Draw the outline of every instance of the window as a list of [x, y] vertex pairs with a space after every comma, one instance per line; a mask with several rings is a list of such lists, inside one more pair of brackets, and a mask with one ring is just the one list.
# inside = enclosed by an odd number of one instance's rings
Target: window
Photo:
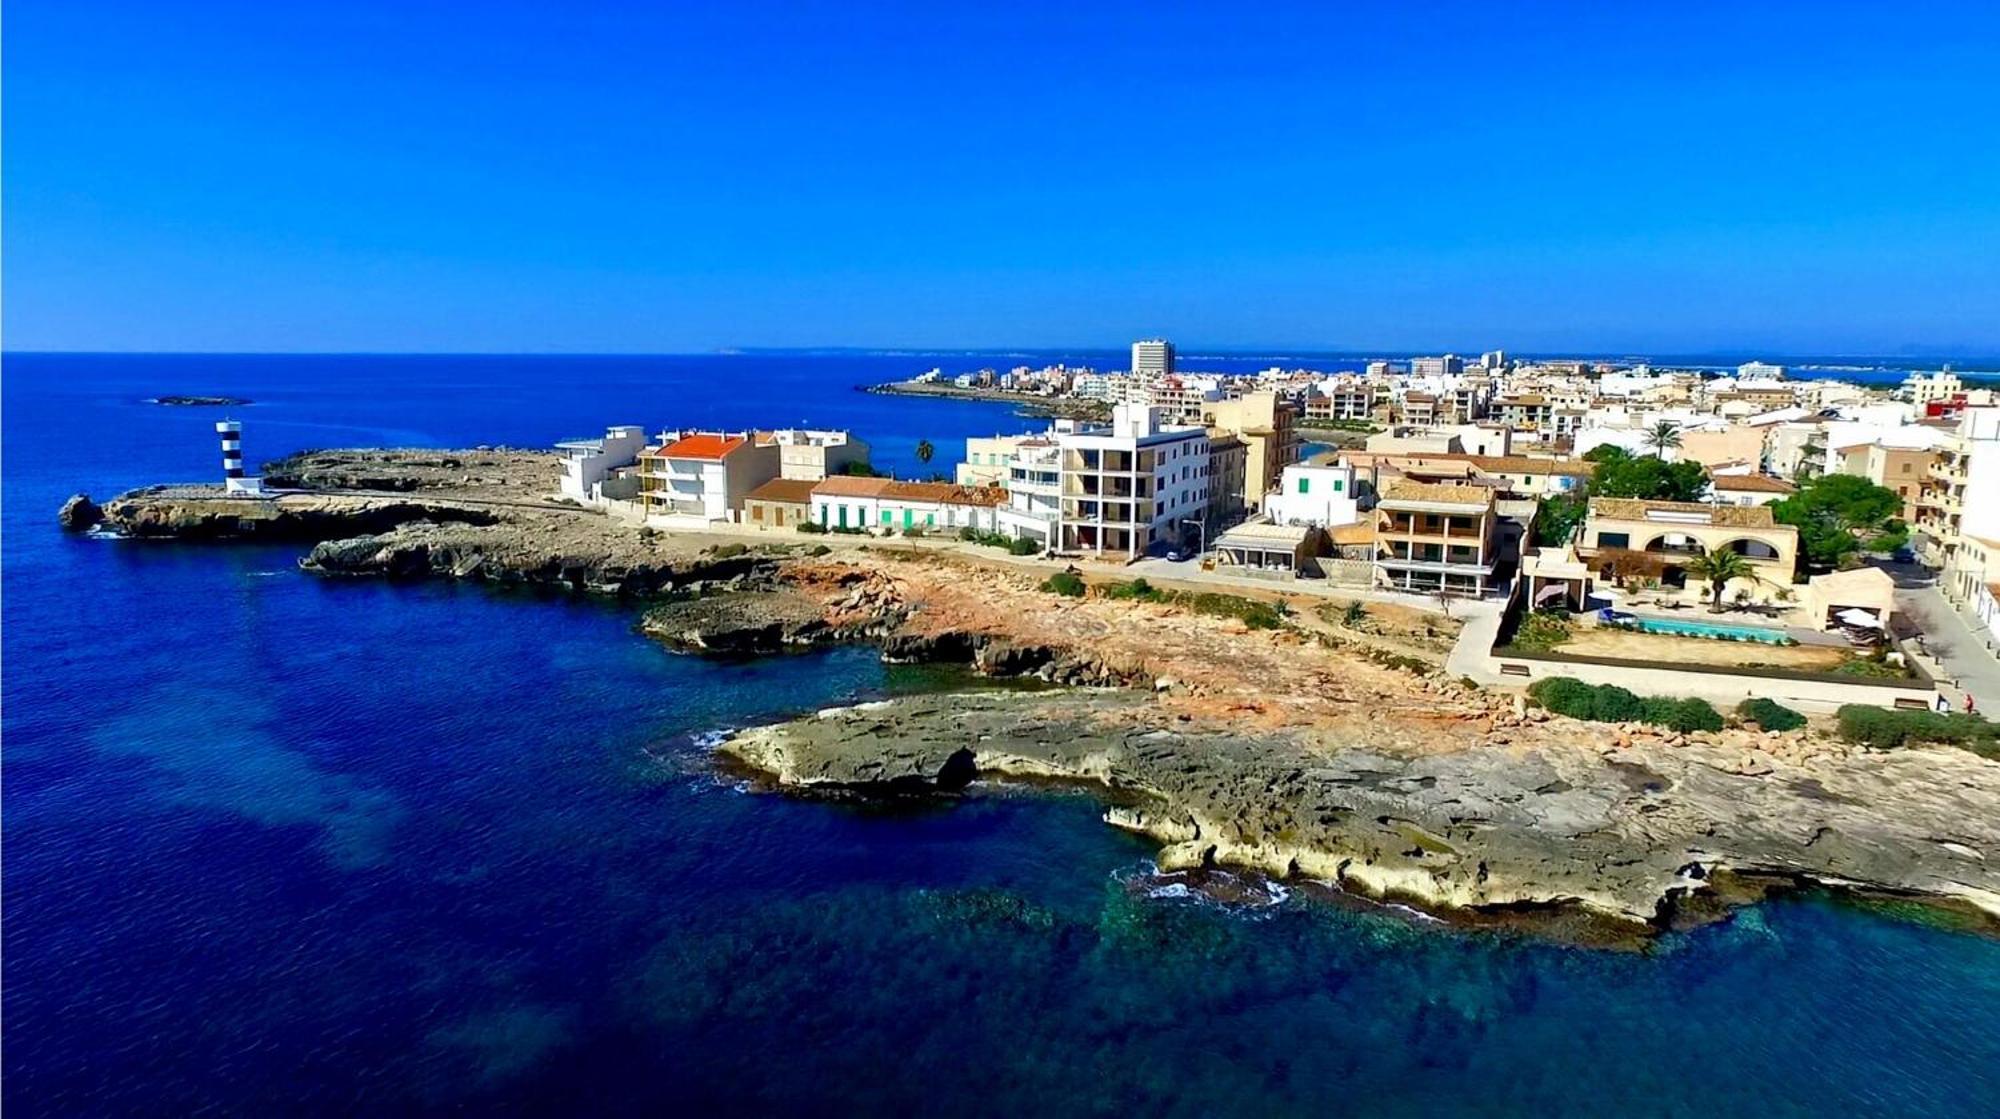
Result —
[[1343, 492], [1344, 483], [1344, 479], [1336, 479], [1333, 483], [1333, 492], [1337, 494]]
[[890, 510], [884, 509], [880, 511], [880, 519], [882, 524], [886, 526], [891, 525], [892, 521], [892, 515]]
[[1598, 536], [1598, 546], [1602, 548], [1618, 548], [1622, 549], [1629, 548], [1630, 544], [1629, 533], [1600, 532]]
[[1309, 479], [1302, 477], [1298, 481], [1298, 487], [1297, 492], [1300, 494], [1307, 494], [1309, 491]]

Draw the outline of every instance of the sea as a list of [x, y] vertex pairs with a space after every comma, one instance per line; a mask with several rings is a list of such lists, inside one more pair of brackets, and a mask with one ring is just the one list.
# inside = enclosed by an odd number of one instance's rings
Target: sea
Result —
[[[53, 516], [68, 494], [216, 477], [215, 419], [240, 418], [251, 462], [314, 446], [543, 446], [617, 423], [853, 427], [886, 466], [914, 473], [919, 440], [951, 462], [967, 436], [1035, 427], [1002, 405], [862, 394], [854, 386], [928, 370], [1015, 364], [1019, 355], [755, 354], [676, 357], [537, 357], [6, 355], [0, 363], [0, 963], [0, 1088], [8, 1116], [518, 1114], [1651, 1116], [2000, 1115], [2000, 942], [1914, 909], [1808, 894], [1760, 905], [1639, 952], [1565, 946], [1255, 882], [1216, 892], [1155, 873], [1148, 844], [1105, 826], [1088, 796], [979, 786], [953, 804], [825, 803], [757, 792], [711, 761], [716, 734], [845, 702], [950, 684], [851, 648], [736, 663], [672, 654], [635, 632], [633, 612], [599, 601], [444, 584], [328, 581], [298, 572], [299, 548], [174, 545], [61, 534]], [[229, 410], [156, 406], [159, 394], [230, 394], [253, 402]]]

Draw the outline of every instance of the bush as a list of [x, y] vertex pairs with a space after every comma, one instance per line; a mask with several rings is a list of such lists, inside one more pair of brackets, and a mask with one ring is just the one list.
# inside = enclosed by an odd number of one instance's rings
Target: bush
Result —
[[1767, 731], [1788, 731], [1803, 727], [1806, 723], [1804, 716], [1797, 712], [1767, 698], [1758, 697], [1744, 700], [1736, 709], [1737, 715], [1746, 721], [1753, 722], [1761, 729]]
[[796, 526], [798, 532], [810, 534], [824, 534], [828, 532], [827, 527], [816, 522], [808, 521], [799, 522]]
[[712, 550], [712, 555], [716, 558], [731, 558], [745, 554], [748, 550], [746, 545], [739, 543], [730, 543], [716, 546]]
[[1086, 591], [1085, 582], [1076, 574], [1066, 570], [1052, 575], [1040, 585], [1042, 590], [1067, 597], [1083, 597]]
[[1041, 544], [1030, 538], [1022, 537], [1010, 541], [1007, 546], [1007, 551], [1011, 554], [1017, 556], [1026, 556], [1038, 553], [1041, 549]]
[[817, 544], [807, 551], [807, 555], [815, 557], [819, 557], [827, 555], [833, 550], [824, 544]]
[[1697, 698], [1676, 699], [1654, 696], [1643, 701], [1642, 721], [1683, 733], [1699, 731], [1718, 731], [1724, 728], [1725, 720], [1707, 701]]
[[1838, 729], [1842, 738], [1871, 748], [1884, 749], [1899, 748], [1915, 743], [1937, 743], [1958, 745], [1988, 756], [2000, 756], [2000, 726], [1976, 715], [1960, 714], [1941, 714], [1933, 711], [1897, 710], [1861, 705], [1845, 705], [1837, 711]]
[[1164, 597], [1145, 579], [1141, 577], [1128, 582], [1113, 585], [1105, 589], [1104, 593], [1108, 598], [1144, 601], [1159, 601]]
[[1721, 730], [1725, 724], [1722, 716], [1705, 700], [1662, 697], [1642, 698], [1617, 685], [1594, 686], [1566, 677], [1549, 677], [1536, 681], [1528, 690], [1530, 697], [1543, 707], [1558, 714], [1591, 721], [1619, 722], [1636, 721], [1664, 727], [1681, 732]]
[[1582, 719], [1591, 719], [1593, 687], [1568, 677], [1548, 677], [1534, 682], [1528, 689], [1529, 696], [1546, 709], [1561, 715]]
[[1614, 685], [1602, 685], [1594, 690], [1591, 705], [1591, 718], [1596, 721], [1616, 722], [1644, 720], [1646, 713], [1645, 707], [1638, 696], [1627, 689]]
[[1342, 611], [1340, 617], [1341, 624], [1351, 628], [1360, 626], [1367, 618], [1366, 606], [1362, 602], [1356, 601], [1348, 603]]
[[1566, 642], [1572, 635], [1571, 625], [1567, 615], [1553, 612], [1537, 611], [1528, 614], [1523, 618], [1511, 642], [1513, 647], [1533, 651], [1548, 651]]

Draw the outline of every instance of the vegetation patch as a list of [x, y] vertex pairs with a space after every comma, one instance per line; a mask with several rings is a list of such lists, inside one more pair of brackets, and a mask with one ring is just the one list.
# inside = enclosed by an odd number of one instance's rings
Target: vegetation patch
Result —
[[1568, 613], [1552, 611], [1535, 611], [1523, 617], [1511, 643], [1514, 648], [1532, 651], [1549, 651], [1567, 642], [1572, 637], [1572, 624]]
[[1083, 579], [1073, 572], [1064, 571], [1055, 573], [1043, 581], [1040, 585], [1041, 590], [1066, 597], [1082, 598], [1088, 590]]
[[1574, 718], [1604, 722], [1642, 722], [1681, 732], [1721, 730], [1725, 724], [1722, 716], [1707, 701], [1691, 698], [1641, 697], [1618, 685], [1592, 685], [1566, 677], [1550, 677], [1535, 682], [1529, 689], [1529, 696], [1546, 709]]
[[2000, 758], [2000, 725], [1976, 715], [1959, 713], [1945, 714], [1932, 711], [1898, 710], [1862, 705], [1845, 705], [1836, 712], [1840, 737], [1850, 742], [1877, 749], [1894, 749], [1922, 743], [1957, 745], [1989, 758]]
[[1754, 723], [1764, 731], [1787, 731], [1801, 728], [1807, 724], [1803, 715], [1768, 698], [1757, 697], [1744, 700], [1736, 709], [1737, 714], [1743, 721]]

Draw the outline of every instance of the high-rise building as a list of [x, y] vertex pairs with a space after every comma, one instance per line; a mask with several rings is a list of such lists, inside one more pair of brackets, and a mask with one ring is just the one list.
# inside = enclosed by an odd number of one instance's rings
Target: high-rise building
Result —
[[1175, 373], [1175, 350], [1172, 343], [1163, 339], [1140, 340], [1132, 344], [1130, 373], [1135, 377], [1147, 380], [1162, 378]]
[[1266, 494], [1277, 487], [1284, 468], [1297, 461], [1301, 442], [1295, 427], [1297, 408], [1272, 390], [1248, 394], [1236, 400], [1207, 402], [1202, 407], [1202, 418], [1212, 437], [1226, 434], [1241, 437], [1247, 448], [1243, 499], [1245, 508], [1260, 508]]
[[1455, 354], [1448, 354], [1441, 357], [1423, 357], [1413, 358], [1410, 363], [1410, 373], [1412, 377], [1457, 375], [1463, 372], [1463, 360]]

